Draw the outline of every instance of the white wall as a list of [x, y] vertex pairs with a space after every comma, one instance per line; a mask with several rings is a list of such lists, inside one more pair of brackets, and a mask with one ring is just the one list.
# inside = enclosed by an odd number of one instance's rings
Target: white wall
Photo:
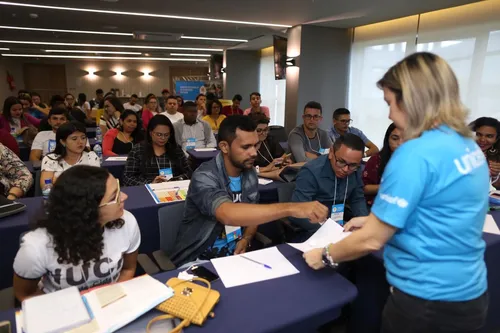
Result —
[[260, 64], [259, 69], [259, 91], [262, 97], [262, 106], [269, 106], [271, 120], [270, 125], [277, 125], [284, 126], [285, 116], [286, 85], [286, 80], [275, 80], [274, 63], [274, 50], [272, 46], [261, 50]]

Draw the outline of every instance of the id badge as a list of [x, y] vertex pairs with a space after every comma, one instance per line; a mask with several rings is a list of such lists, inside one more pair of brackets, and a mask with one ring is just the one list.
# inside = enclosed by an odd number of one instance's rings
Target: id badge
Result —
[[343, 226], [344, 224], [343, 217], [344, 219], [344, 204], [338, 204], [336, 205], [332, 205], [331, 218], [333, 220], [339, 224], [339, 225]]
[[49, 140], [48, 143], [48, 153], [52, 153], [55, 149], [56, 145], [56, 141], [54, 140]]
[[173, 178], [173, 173], [171, 168], [166, 168], [164, 169], [160, 169], [159, 171], [159, 175], [165, 177], [167, 181]]
[[195, 149], [196, 147], [196, 138], [188, 138], [187, 141], [186, 146], [186, 150], [188, 150]]
[[329, 154], [329, 150], [330, 150], [329, 148], [323, 149], [325, 148], [320, 148], [319, 152], [321, 155], [325, 155]]
[[242, 238], [242, 234], [241, 227], [227, 226], [225, 226], [226, 240], [227, 243], [229, 243], [239, 239]]

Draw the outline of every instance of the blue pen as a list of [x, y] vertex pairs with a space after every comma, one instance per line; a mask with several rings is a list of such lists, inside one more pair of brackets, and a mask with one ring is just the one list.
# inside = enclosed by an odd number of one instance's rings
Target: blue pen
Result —
[[85, 295], [84, 296], [83, 294], [82, 299], [87, 310], [92, 321], [94, 319], [94, 315], [92, 310]]
[[244, 258], [245, 259], [260, 265], [264, 266], [265, 268], [272, 269], [272, 267], [263, 263], [257, 261], [249, 258], [245, 256], [241, 255], [240, 257]]

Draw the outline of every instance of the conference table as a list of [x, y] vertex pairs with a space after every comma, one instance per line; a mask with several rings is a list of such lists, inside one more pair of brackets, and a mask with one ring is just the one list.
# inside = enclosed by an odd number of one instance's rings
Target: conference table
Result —
[[[4, 218], [0, 219], [0, 273], [0, 289], [6, 288], [12, 286], [13, 262], [18, 249], [20, 237], [23, 233], [27, 232], [36, 221], [43, 216], [43, 197], [22, 198], [18, 201], [23, 203], [27, 206], [24, 212]], [[141, 231], [141, 237], [142, 241], [139, 250], [140, 253], [152, 253], [160, 248], [159, 239], [158, 209], [169, 203], [156, 204], [145, 186], [135, 186], [133, 187], [123, 187], [121, 191], [128, 195], [128, 199], [125, 202], [125, 209], [131, 212], [136, 218]], [[261, 202], [264, 202], [262, 198], [267, 199], [277, 198], [277, 189], [280, 183], [278, 182], [273, 182], [267, 185], [259, 185], [259, 192], [261, 196]]]
[[[233, 332], [246, 333], [275, 332], [292, 333], [315, 332], [318, 327], [338, 317], [342, 307], [356, 298], [356, 287], [339, 274], [330, 269], [315, 271], [309, 268], [302, 257], [302, 253], [287, 245], [278, 245], [278, 249], [301, 273], [285, 277], [226, 289], [220, 280], [212, 283], [213, 288], [221, 293], [220, 302], [214, 308], [215, 318], [208, 318], [204, 326], [191, 326], [183, 330], [186, 332]], [[162, 313], [153, 309], [117, 332], [124, 333], [135, 333], [144, 332], [149, 320]], [[0, 313], [0, 320], [10, 320], [13, 326], [12, 333], [17, 333], [15, 326], [15, 310]], [[170, 271], [153, 276], [160, 281], [165, 282], [172, 277], [176, 277], [179, 271]], [[162, 322], [152, 325], [152, 332], [166, 332], [161, 329]], [[216, 272], [211, 263], [205, 263], [206, 268]]]

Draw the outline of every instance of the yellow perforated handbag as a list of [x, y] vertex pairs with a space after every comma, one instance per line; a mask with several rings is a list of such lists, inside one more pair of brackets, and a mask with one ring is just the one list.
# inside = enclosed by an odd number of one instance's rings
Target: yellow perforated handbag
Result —
[[[212, 310], [221, 297], [219, 292], [211, 289], [211, 284], [207, 280], [199, 278], [195, 278], [191, 281], [182, 280], [177, 278], [170, 278], [166, 284], [174, 290], [174, 296], [157, 306], [156, 309], [168, 314], [166, 315], [157, 316], [150, 321], [147, 326], [147, 332], [149, 333], [152, 324], [164, 319], [175, 318], [180, 318], [184, 320], [170, 333], [179, 333], [184, 327], [188, 327], [191, 324], [202, 326], [206, 320], [208, 316], [214, 317]], [[193, 281], [203, 282], [207, 287], [194, 283]]]

